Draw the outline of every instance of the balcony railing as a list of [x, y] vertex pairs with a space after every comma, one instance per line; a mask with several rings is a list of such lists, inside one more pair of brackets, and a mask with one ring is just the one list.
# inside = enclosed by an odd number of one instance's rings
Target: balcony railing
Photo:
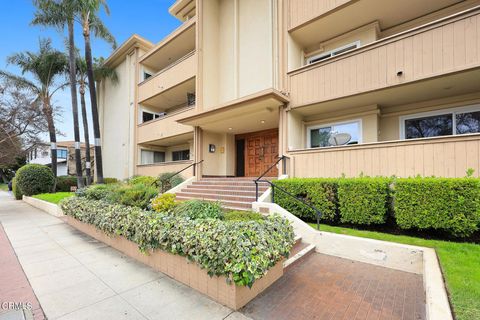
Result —
[[474, 169], [474, 175], [478, 177], [480, 169], [480, 134], [464, 135], [382, 142], [345, 146], [297, 150], [289, 151], [290, 161], [290, 174], [295, 177], [339, 177], [343, 175], [350, 177], [356, 177], [362, 174], [369, 176], [386, 176], [411, 177], [419, 175], [424, 176], [464, 177], [468, 169]]
[[352, 95], [385, 88], [475, 68], [480, 67], [480, 29], [475, 26], [480, 25], [480, 6], [471, 9], [378, 41], [352, 51], [300, 68], [289, 73], [289, 82], [292, 107], [308, 105]]
[[145, 143], [161, 139], [179, 135], [188, 133], [193, 132], [193, 128], [190, 126], [184, 125], [177, 122], [178, 119], [189, 116], [194, 114], [196, 108], [192, 107], [188, 107], [177, 111], [177, 112], [167, 114], [167, 116], [161, 117], [138, 125], [137, 140], [138, 143]]
[[[137, 165], [137, 170], [136, 174], [141, 175], [153, 176], [157, 176], [162, 173], [174, 173], [179, 171], [183, 169], [190, 164], [193, 164], [193, 160], [184, 160], [180, 161], [173, 161], [151, 164]], [[190, 168], [182, 172], [181, 175], [185, 178], [189, 178], [193, 176], [193, 167]]]
[[139, 102], [143, 102], [172, 88], [196, 76], [196, 58], [195, 51], [191, 52], [155, 74], [139, 84], [139, 89], [138, 93], [139, 97]]

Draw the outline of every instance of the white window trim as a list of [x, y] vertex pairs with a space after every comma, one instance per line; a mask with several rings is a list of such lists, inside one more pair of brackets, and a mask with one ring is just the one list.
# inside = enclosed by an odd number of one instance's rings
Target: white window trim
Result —
[[[327, 52], [320, 53], [312, 56], [308, 58], [307, 59], [306, 63], [307, 65], [312, 64], [312, 63], [311, 61], [322, 57], [328, 56], [333, 57], [333, 55], [334, 53], [345, 49], [351, 46], [355, 45], [356, 47], [354, 50], [360, 47], [362, 45], [361, 44], [360, 40], [353, 42], [340, 47], [334, 49]], [[350, 51], [351, 50], [347, 51], [350, 52]], [[314, 63], [316, 63], [316, 62], [312, 62]]]
[[[167, 152], [165, 151], [155, 150], [151, 149], [141, 148], [140, 151], [139, 159], [140, 165], [152, 165], [166, 162], [166, 158]], [[165, 161], [161, 162], [154, 162], [154, 161], [150, 163], [142, 163], [142, 153], [143, 151], [155, 153], [153, 152], [162, 152], [164, 153], [164, 157]], [[153, 158], [154, 160], [154, 156], [153, 154]]]
[[306, 129], [307, 143], [307, 147], [308, 149], [321, 148], [326, 148], [331, 147], [333, 146], [323, 147], [311, 147], [311, 142], [310, 131], [313, 130], [321, 128], [334, 126], [338, 125], [347, 124], [358, 123], [359, 127], [359, 135], [358, 144], [361, 144], [363, 139], [363, 128], [362, 119], [352, 119], [354, 120], [349, 120], [337, 122], [321, 124], [312, 126], [308, 126]]
[[[419, 118], [439, 115], [446, 114], [452, 114], [452, 125], [453, 129], [452, 131], [452, 135], [457, 135], [456, 128], [456, 119], [455, 115], [459, 113], [463, 113], [480, 111], [480, 104], [470, 105], [466, 106], [450, 108], [426, 112], [411, 114], [399, 117], [400, 139], [403, 140], [412, 140], [410, 139], [406, 139], [405, 134], [405, 120], [407, 120]], [[421, 139], [430, 138], [426, 137], [424, 138], [418, 138]]]

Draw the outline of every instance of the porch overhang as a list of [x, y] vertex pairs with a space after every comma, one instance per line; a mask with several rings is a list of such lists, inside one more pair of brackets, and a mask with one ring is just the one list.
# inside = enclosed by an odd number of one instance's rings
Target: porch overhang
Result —
[[237, 134], [261, 130], [274, 128], [278, 127], [278, 122], [279, 116], [278, 107], [288, 104], [289, 100], [287, 96], [274, 89], [269, 89], [235, 100], [231, 101], [225, 104], [219, 105], [212, 109], [184, 118], [178, 120], [178, 122], [186, 125], [197, 126], [205, 130], [216, 132], [223, 132]]

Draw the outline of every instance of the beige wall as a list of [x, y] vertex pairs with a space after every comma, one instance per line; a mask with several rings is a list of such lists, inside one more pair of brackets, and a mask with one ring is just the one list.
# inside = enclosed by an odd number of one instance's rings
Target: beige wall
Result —
[[340, 6], [351, 1], [352, 0], [288, 0], [288, 5], [290, 17], [289, 22], [289, 29], [294, 28], [308, 21]]
[[[451, 19], [438, 25], [434, 28], [428, 28], [417, 30], [388, 41], [380, 41], [351, 53], [300, 69], [289, 74], [290, 82], [291, 103], [293, 107], [316, 103], [337, 98], [416, 81], [480, 66], [480, 56], [478, 46], [478, 39], [480, 39], [480, 29], [473, 26], [480, 25], [480, 14], [476, 12], [463, 17]], [[403, 71], [403, 76], [397, 76], [397, 71]]]
[[[136, 170], [138, 175], [157, 176], [163, 173], [172, 172], [177, 172], [183, 169], [194, 162], [190, 160], [188, 161], [166, 162], [164, 163], [148, 165], [138, 165]], [[181, 173], [182, 177], [189, 178], [193, 176], [193, 169], [191, 166], [190, 168]]]
[[[235, 140], [234, 135], [223, 133], [216, 133], [205, 131], [203, 133], [203, 158], [204, 162], [202, 165], [204, 175], [225, 176], [233, 176], [235, 172]], [[217, 150], [213, 153], [209, 153], [209, 144], [214, 144]]]
[[145, 143], [174, 136], [188, 133], [193, 132], [193, 127], [186, 125], [181, 124], [177, 122], [177, 120], [187, 116], [192, 115], [195, 111], [192, 107], [187, 111], [185, 111], [168, 115], [165, 117], [154, 120], [138, 125], [137, 143]]
[[214, 0], [203, 2], [203, 15], [200, 20], [203, 25], [202, 41], [203, 53], [201, 61], [203, 72], [202, 76], [203, 96], [202, 109], [211, 109], [223, 103], [249, 95], [274, 86], [273, 81], [273, 63], [274, 59], [273, 40], [274, 35], [273, 24], [273, 0]]
[[135, 145], [134, 141], [135, 113], [135, 98], [134, 94], [135, 86], [135, 51], [132, 51], [119, 65], [115, 67], [120, 82], [116, 85], [112, 84], [108, 79], [101, 82], [99, 93], [99, 113], [101, 128], [103, 167], [104, 177], [114, 177], [120, 179], [125, 179], [134, 174], [134, 151]]

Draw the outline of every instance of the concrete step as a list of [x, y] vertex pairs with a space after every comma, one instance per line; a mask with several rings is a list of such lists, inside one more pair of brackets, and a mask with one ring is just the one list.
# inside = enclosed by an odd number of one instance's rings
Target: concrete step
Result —
[[[225, 201], [221, 201], [223, 206], [228, 209], [241, 210], [251, 210], [252, 208], [251, 202], [236, 201], [230, 200], [223, 200]], [[201, 197], [199, 198], [194, 198], [196, 199], [200, 199], [208, 201], [217, 201], [219, 200], [212, 197]], [[175, 198], [180, 201], [188, 200], [192, 199], [191, 197], [179, 196]]]
[[251, 203], [255, 201], [255, 196], [242, 196], [236, 195], [214, 194], [209, 194], [193, 192], [188, 192], [184, 190], [180, 192], [176, 193], [178, 200], [178, 197], [192, 198], [199, 199], [213, 199], [219, 201], [229, 200], [249, 203], [251, 206]]
[[[234, 181], [236, 180], [230, 181], [226, 180], [222, 181], [209, 181], [201, 180], [199, 181], [193, 182], [192, 185], [206, 185], [227, 186], [251, 186], [255, 187], [255, 183], [252, 181]], [[269, 186], [269, 184], [264, 182], [265, 183], [259, 183], [259, 186]]]
[[297, 264], [303, 261], [310, 255], [315, 252], [315, 245], [311, 244], [308, 244], [301, 241], [297, 241], [291, 251], [291, 255], [290, 256], [283, 264], [284, 271], [288, 270], [290, 268], [296, 264]]

